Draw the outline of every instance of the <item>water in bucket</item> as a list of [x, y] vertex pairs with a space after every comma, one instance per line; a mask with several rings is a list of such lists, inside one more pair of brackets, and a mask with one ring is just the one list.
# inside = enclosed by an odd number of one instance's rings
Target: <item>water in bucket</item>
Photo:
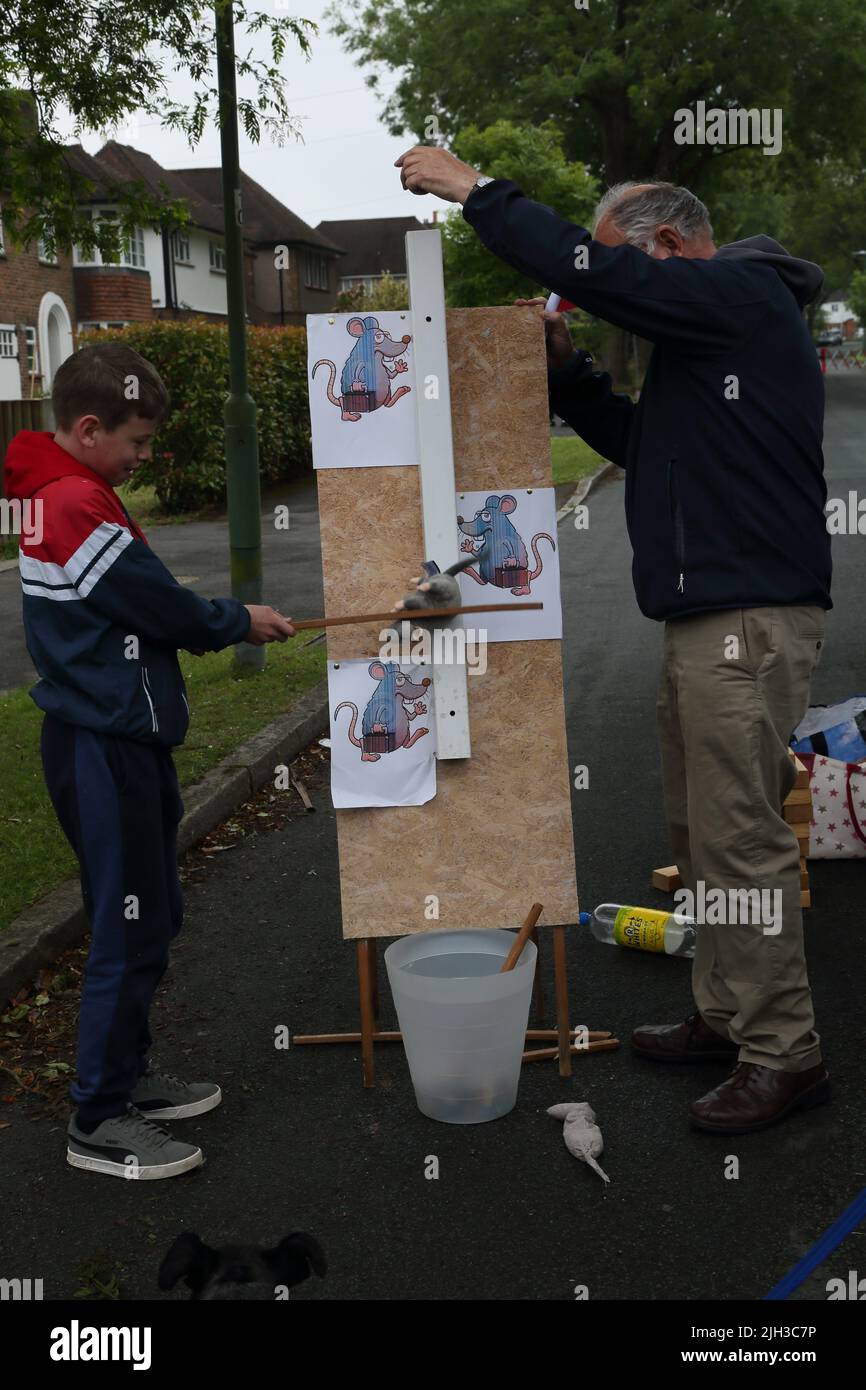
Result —
[[515, 939], [512, 933], [493, 929], [480, 931], [433, 932], [401, 938], [385, 951], [385, 961], [419, 1110], [430, 1117], [449, 1123], [478, 1123], [498, 1118], [512, 1109], [516, 1101], [536, 960], [535, 945], [528, 942], [515, 969], [502, 975], [499, 971]]

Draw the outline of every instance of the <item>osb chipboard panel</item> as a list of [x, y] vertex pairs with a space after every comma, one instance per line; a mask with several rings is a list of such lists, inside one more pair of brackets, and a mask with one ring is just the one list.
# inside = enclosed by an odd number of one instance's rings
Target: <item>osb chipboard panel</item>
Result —
[[[467, 675], [472, 756], [437, 763], [437, 795], [423, 806], [337, 810], [337, 821], [344, 938], [389, 937], [435, 929], [518, 926], [536, 900], [543, 904], [542, 924], [571, 924], [578, 920], [560, 644], [557, 640], [488, 644], [486, 673]], [[534, 312], [523, 308], [449, 309], [447, 325], [455, 469], [457, 490], [547, 487], [552, 486], [543, 330]], [[418, 468], [319, 469], [317, 474], [326, 614], [389, 610], [406, 589], [424, 557]], [[380, 624], [328, 629], [328, 657], [334, 659], [378, 656]], [[429, 895], [438, 897], [438, 921], [424, 917]], [[465, 616], [466, 627], [483, 627], [484, 614]]]

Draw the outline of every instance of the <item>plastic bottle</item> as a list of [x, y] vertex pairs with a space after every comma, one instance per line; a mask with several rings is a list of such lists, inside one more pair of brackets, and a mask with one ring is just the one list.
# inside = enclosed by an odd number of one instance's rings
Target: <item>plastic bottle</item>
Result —
[[693, 919], [682, 914], [612, 903], [601, 903], [592, 914], [582, 912], [579, 919], [582, 925], [589, 925], [594, 937], [599, 941], [608, 944], [684, 957], [694, 957], [696, 925]]

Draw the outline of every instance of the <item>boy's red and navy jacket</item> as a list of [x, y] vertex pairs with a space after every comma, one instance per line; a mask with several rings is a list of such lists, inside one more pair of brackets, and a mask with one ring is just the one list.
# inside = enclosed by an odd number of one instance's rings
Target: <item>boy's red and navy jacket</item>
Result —
[[251, 622], [245, 606], [233, 598], [205, 599], [179, 584], [157, 557], [107, 481], [66, 452], [48, 432], [21, 431], [7, 449], [4, 472], [5, 497], [32, 503], [22, 522], [19, 553], [26, 643], [40, 680], [30, 693], [37, 706], [66, 722], [145, 742], [174, 746], [182, 743], [190, 720], [185, 688], [177, 658], [177, 648], [219, 650], [245, 638]]

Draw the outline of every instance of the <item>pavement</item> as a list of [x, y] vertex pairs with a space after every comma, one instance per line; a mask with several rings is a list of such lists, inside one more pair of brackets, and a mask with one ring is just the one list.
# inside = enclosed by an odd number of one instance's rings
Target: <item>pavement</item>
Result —
[[[832, 1103], [756, 1135], [725, 1138], [690, 1130], [685, 1105], [724, 1079], [725, 1066], [664, 1068], [630, 1054], [627, 1037], [641, 1023], [676, 1021], [692, 1009], [688, 962], [619, 951], [574, 928], [567, 943], [572, 1021], [616, 1031], [622, 1050], [576, 1058], [573, 1078], [559, 1079], [554, 1063], [524, 1067], [516, 1110], [498, 1122], [464, 1128], [431, 1122], [417, 1111], [402, 1048], [377, 1046], [377, 1086], [365, 1092], [355, 1045], [275, 1048], [276, 1029], [319, 1033], [358, 1027], [354, 948], [342, 939], [334, 814], [326, 784], [309, 788], [317, 814], [298, 812], [280, 832], [242, 839], [230, 853], [214, 855], [201, 882], [187, 888], [185, 926], [154, 1008], [155, 1059], [164, 1069], [222, 1084], [225, 1103], [210, 1114], [172, 1126], [203, 1145], [207, 1163], [200, 1169], [161, 1184], [113, 1181], [66, 1166], [64, 1125], [35, 1118], [31, 1100], [6, 1107], [2, 1134], [5, 1218], [0, 1236], [0, 1276], [44, 1277], [46, 1300], [71, 1297], [83, 1258], [99, 1248], [124, 1267], [124, 1298], [154, 1299], [159, 1260], [179, 1231], [194, 1230], [207, 1242], [276, 1242], [293, 1228], [312, 1231], [329, 1255], [329, 1274], [293, 1290], [292, 1299], [573, 1301], [577, 1284], [594, 1300], [760, 1300], [866, 1185], [862, 986], [858, 973], [864, 870], [862, 861], [812, 864], [813, 908], [805, 914], [807, 949], [819, 1031], [836, 1092]], [[663, 906], [668, 900], [648, 887], [652, 868], [669, 862], [653, 715], [663, 629], [642, 617], [633, 597], [620, 475], [609, 475], [589, 497], [589, 527], [578, 532], [567, 514], [559, 527], [564, 622], [563, 661], [570, 766], [588, 764], [590, 786], [572, 793], [578, 884], [583, 908], [608, 900]], [[862, 537], [835, 541], [834, 603], [812, 700], [831, 701], [863, 690]], [[831, 496], [865, 491], [866, 377], [828, 376], [827, 475]], [[569, 1155], [546, 1106], [568, 1099], [591, 1101], [604, 1137], [609, 1186]], [[854, 1232], [792, 1297], [824, 1302], [827, 1280], [863, 1267], [863, 1232]], [[382, 1028], [396, 1027], [382, 968]], [[542, 949], [547, 999], [552, 997], [552, 952]]]

